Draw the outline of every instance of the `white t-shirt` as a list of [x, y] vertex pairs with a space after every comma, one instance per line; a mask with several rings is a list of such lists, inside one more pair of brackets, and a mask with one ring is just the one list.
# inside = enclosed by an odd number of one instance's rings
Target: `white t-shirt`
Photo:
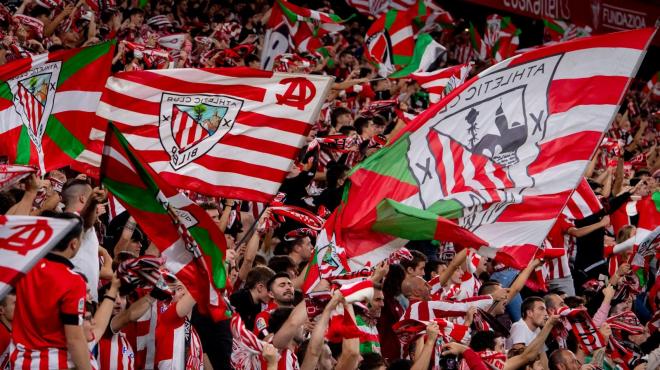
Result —
[[520, 319], [519, 321], [515, 322], [512, 326], [510, 331], [510, 335], [507, 339], [506, 346], [507, 344], [507, 350], [511, 348], [515, 344], [522, 343], [526, 346], [528, 346], [540, 332], [542, 330], [538, 328], [534, 331], [530, 330], [528, 326], [524, 320]]
[[92, 227], [83, 233], [81, 247], [77, 253], [71, 261], [75, 267], [74, 270], [83, 274], [87, 280], [87, 288], [90, 292], [90, 296], [94, 302], [98, 302], [98, 289], [100, 269], [98, 253], [99, 253], [99, 242], [94, 227]]

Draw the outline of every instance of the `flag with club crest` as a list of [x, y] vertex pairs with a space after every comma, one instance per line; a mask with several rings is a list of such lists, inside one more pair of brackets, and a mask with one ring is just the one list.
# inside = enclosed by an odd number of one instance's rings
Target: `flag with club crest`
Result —
[[112, 41], [88, 47], [35, 55], [8, 63], [0, 67], [0, 155], [7, 155], [11, 163], [22, 165], [31, 165], [39, 168], [42, 173], [69, 165], [85, 173], [98, 176], [102, 146], [101, 128], [94, 125], [94, 116], [106, 78], [110, 75], [114, 45]]
[[19, 279], [31, 270], [35, 263], [49, 252], [65, 234], [75, 226], [76, 220], [28, 216], [10, 216], [0, 215], [0, 301], [9, 292]]
[[[498, 63], [457, 88], [406, 126], [388, 145], [351, 170], [342, 201], [319, 234], [316, 246], [318, 270], [330, 275], [359, 270], [368, 262], [375, 264], [411, 239], [442, 239], [448, 236], [428, 232], [448, 220], [470, 238], [462, 242], [477, 249], [480, 254], [520, 269], [524, 268], [536, 252], [580, 180], [590, 159], [617, 111], [624, 93], [637, 70], [655, 30], [642, 29], [576, 40], [541, 48]], [[317, 276], [307, 274], [311, 285]]]
[[183, 283], [196, 301], [201, 311], [207, 313], [215, 320], [226, 319], [226, 307], [221, 291], [227, 286], [227, 273], [225, 267], [226, 241], [222, 232], [204, 210], [170, 185], [149, 168], [114, 125], [110, 124], [106, 137], [101, 170], [101, 179], [103, 184], [124, 207], [140, 226], [166, 259], [165, 267]]
[[134, 149], [162, 179], [173, 186], [211, 196], [264, 202], [268, 202], [274, 197], [319, 113], [332, 79], [323, 76], [276, 73], [247, 68], [214, 69], [176, 69], [118, 73], [109, 79], [97, 112], [100, 121], [109, 120], [121, 131]]

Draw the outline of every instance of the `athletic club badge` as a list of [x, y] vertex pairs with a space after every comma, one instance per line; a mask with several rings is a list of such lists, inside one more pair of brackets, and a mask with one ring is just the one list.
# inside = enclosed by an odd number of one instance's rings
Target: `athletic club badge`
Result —
[[243, 101], [235, 98], [222, 95], [182, 95], [163, 93], [160, 106], [159, 133], [161, 144], [170, 157], [170, 164], [176, 171], [207, 153], [223, 137], [231, 130], [243, 105]]
[[548, 90], [563, 55], [555, 55], [491, 72], [476, 81], [458, 95], [431, 119], [426, 130], [419, 130], [410, 136], [411, 147], [424, 147], [421, 155], [408, 154], [411, 171], [420, 187], [418, 203], [425, 209], [438, 206], [438, 202], [455, 201], [465, 210], [458, 224], [472, 231], [481, 225], [495, 222], [508, 205], [522, 202], [524, 191], [536, 183], [528, 168], [539, 157], [539, 147], [546, 135], [546, 123], [549, 113]]
[[61, 62], [54, 62], [46, 63], [40, 66], [7, 81], [13, 95], [13, 102], [15, 111], [24, 126], [30, 139], [34, 144], [38, 151], [41, 150], [41, 144], [54, 103], [54, 97], [58, 83]]

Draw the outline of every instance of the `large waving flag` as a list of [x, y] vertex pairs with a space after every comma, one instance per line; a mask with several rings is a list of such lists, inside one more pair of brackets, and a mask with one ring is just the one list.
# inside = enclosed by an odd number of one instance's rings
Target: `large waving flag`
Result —
[[[524, 267], [533, 256], [581, 179], [588, 162], [617, 111], [622, 98], [643, 57], [655, 30], [643, 29], [576, 40], [539, 49], [519, 55], [495, 65], [459, 87], [407, 125], [388, 146], [375, 153], [351, 171], [344, 199], [319, 235], [315, 257], [319, 272], [330, 274], [359, 269], [366, 264], [380, 261], [415, 235], [411, 228], [426, 228], [431, 220], [450, 219], [485, 242], [478, 250], [480, 254], [519, 268]], [[427, 237], [429, 232], [419, 232], [419, 238]]]
[[28, 216], [10, 216], [0, 215], [0, 300], [8, 293], [20, 278], [30, 271], [36, 262], [47, 254], [68, 231], [75, 226], [75, 220]]
[[208, 312], [214, 320], [225, 319], [226, 309], [221, 290], [226, 287], [227, 273], [225, 269], [226, 241], [222, 232], [204, 210], [157, 176], [138, 156], [115, 126], [110, 124], [106, 137], [101, 174], [102, 183], [126, 209], [166, 258], [166, 266], [187, 288], [203, 312]]
[[566, 216], [571, 219], [583, 219], [599, 211], [603, 208], [598, 198], [585, 178], [582, 178], [580, 182], [568, 201], [562, 212]]
[[342, 23], [346, 21], [334, 14], [322, 12], [301, 7], [290, 3], [284, 0], [276, 0], [270, 17], [278, 17], [280, 11], [289, 25], [291, 41], [296, 49], [301, 52], [313, 52], [324, 45], [321, 39], [323, 36], [341, 31], [345, 28]]
[[106, 79], [110, 74], [114, 42], [106, 42], [94, 46], [37, 55], [12, 62], [0, 67], [0, 155], [8, 155], [10, 162], [23, 165], [32, 165], [44, 172], [70, 165], [91, 175], [98, 175], [102, 148], [102, 136], [98, 137], [99, 127], [93, 126], [93, 119]]
[[174, 187], [193, 190], [207, 195], [264, 202], [270, 201], [277, 192], [315, 119], [317, 118], [331, 81], [331, 77], [277, 73], [244, 68], [230, 69], [188, 69], [158, 70], [120, 73], [109, 79], [97, 113], [103, 119], [113, 121], [131, 145], [162, 179]]

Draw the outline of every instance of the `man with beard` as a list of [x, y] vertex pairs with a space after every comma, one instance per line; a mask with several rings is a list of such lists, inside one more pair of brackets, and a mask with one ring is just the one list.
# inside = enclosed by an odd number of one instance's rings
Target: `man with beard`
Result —
[[254, 332], [261, 340], [270, 334], [269, 327], [269, 323], [272, 312], [277, 308], [292, 307], [294, 298], [294, 291], [293, 284], [287, 272], [281, 272], [274, 275], [268, 282], [267, 287], [269, 296], [271, 300], [268, 309], [259, 313], [256, 317], [254, 327]]
[[379, 335], [377, 327], [378, 321], [381, 315], [381, 311], [384, 305], [384, 297], [381, 284], [374, 284], [374, 293], [372, 298], [367, 304], [367, 310], [358, 314], [356, 313], [356, 323], [363, 335], [360, 338], [360, 354], [372, 353], [376, 353], [380, 354], [380, 344]]

